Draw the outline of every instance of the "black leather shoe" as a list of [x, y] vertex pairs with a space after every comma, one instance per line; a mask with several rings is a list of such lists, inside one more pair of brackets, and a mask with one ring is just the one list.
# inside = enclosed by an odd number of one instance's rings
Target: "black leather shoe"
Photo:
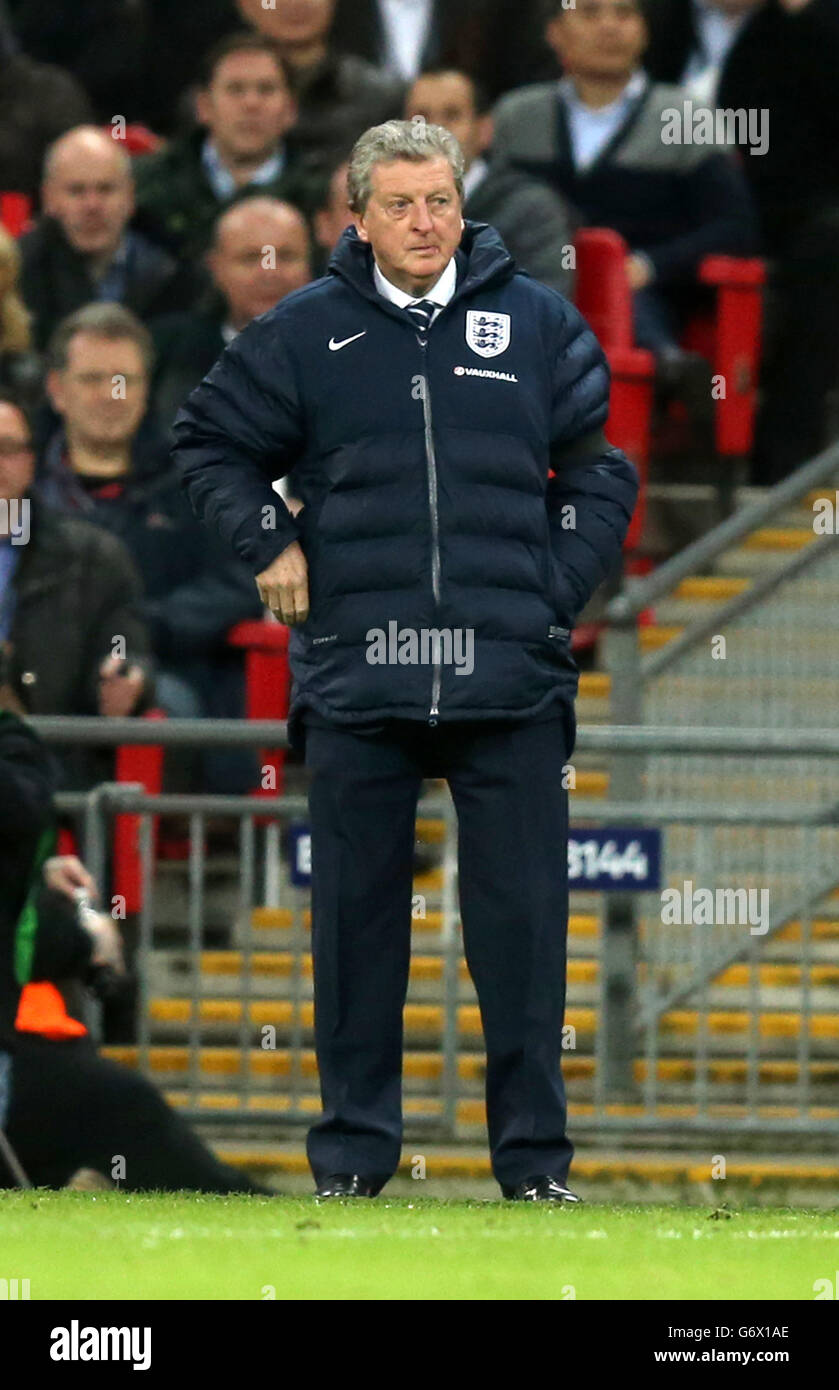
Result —
[[356, 1174], [334, 1174], [327, 1177], [318, 1182], [315, 1195], [320, 1198], [369, 1197], [376, 1197], [381, 1187], [381, 1183]]
[[527, 1179], [513, 1187], [501, 1186], [504, 1197], [511, 1200], [530, 1201], [547, 1201], [571, 1205], [581, 1203], [582, 1199], [554, 1178], [549, 1176], [537, 1176]]

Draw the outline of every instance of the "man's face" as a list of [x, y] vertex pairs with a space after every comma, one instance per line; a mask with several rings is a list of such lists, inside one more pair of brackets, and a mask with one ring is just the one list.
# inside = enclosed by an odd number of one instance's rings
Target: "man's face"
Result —
[[491, 137], [491, 124], [488, 117], [481, 117], [476, 113], [473, 86], [466, 76], [454, 72], [431, 76], [422, 76], [416, 80], [407, 98], [405, 113], [406, 120], [421, 115], [428, 124], [441, 125], [456, 137], [463, 150], [468, 168], [489, 144]]
[[34, 460], [29, 429], [20, 411], [12, 404], [0, 402], [0, 500], [7, 502], [23, 497], [31, 484], [34, 472]]
[[314, 225], [317, 242], [324, 250], [331, 251], [336, 245], [344, 230], [353, 223], [354, 218], [348, 204], [347, 183], [347, 165], [343, 163], [331, 178], [329, 192], [329, 198], [326, 206], [317, 210], [314, 219]]
[[217, 66], [209, 87], [197, 95], [197, 117], [209, 130], [212, 137], [226, 156], [237, 159], [268, 157], [295, 120], [295, 107], [280, 69], [270, 54], [245, 51], [231, 54]]
[[383, 274], [397, 286], [414, 295], [420, 294], [439, 278], [459, 245], [463, 228], [462, 210], [451, 166], [444, 156], [419, 162], [399, 160], [374, 166], [371, 179], [372, 191], [364, 212], [355, 218], [359, 237], [370, 244]]
[[561, 11], [549, 24], [546, 32], [548, 41], [557, 55], [566, 74], [591, 79], [629, 77], [638, 66], [647, 38], [645, 23], [635, 0], [576, 0], [575, 8]]
[[59, 154], [43, 189], [43, 209], [59, 221], [71, 245], [84, 255], [99, 255], [117, 249], [134, 208], [132, 180], [117, 151], [95, 142], [80, 141]]
[[75, 440], [94, 448], [122, 447], [133, 440], [145, 412], [148, 392], [148, 377], [140, 348], [130, 339], [107, 339], [88, 332], [76, 333], [69, 345], [67, 366], [62, 370], [49, 372], [47, 383], [49, 394], [55, 409], [64, 419], [68, 432]]
[[246, 23], [268, 37], [277, 40], [280, 44], [289, 46], [306, 45], [325, 39], [331, 27], [336, 0], [276, 0], [272, 8], [263, 7], [262, 0], [237, 0], [239, 12]]
[[279, 209], [274, 213], [232, 210], [219, 230], [218, 242], [207, 259], [215, 283], [227, 302], [231, 324], [240, 330], [255, 317], [267, 311], [286, 295], [308, 283], [310, 278], [308, 237], [303, 219], [291, 209]]

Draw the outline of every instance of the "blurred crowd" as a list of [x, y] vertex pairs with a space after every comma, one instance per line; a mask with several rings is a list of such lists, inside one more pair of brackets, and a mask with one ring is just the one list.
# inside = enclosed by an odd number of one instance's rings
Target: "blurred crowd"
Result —
[[[839, 114], [833, 90], [839, 66], [839, 0], [71, 0], [0, 0], [0, 219], [0, 441], [0, 696], [22, 713], [136, 715], [154, 706], [173, 716], [240, 716], [244, 711], [243, 656], [226, 641], [234, 624], [263, 614], [252, 576], [195, 521], [169, 463], [169, 430], [179, 405], [248, 322], [325, 271], [335, 244], [352, 221], [346, 195], [347, 156], [363, 129], [399, 115], [445, 125], [459, 138], [467, 159], [465, 216], [495, 225], [523, 270], [573, 296], [573, 237], [580, 225], [612, 227], [626, 239], [636, 343], [653, 351], [660, 383], [679, 390], [697, 365], [680, 343], [684, 323], [702, 297], [696, 270], [708, 253], [764, 256], [769, 271], [768, 314], [753, 480], [772, 484], [815, 453], [830, 438], [839, 358]], [[246, 791], [254, 773], [248, 758], [229, 756], [183, 773], [190, 785], [217, 791]], [[691, 125], [693, 111], [716, 108], [754, 113], [748, 139]], [[682, 114], [679, 138], [662, 138], [674, 108]]]

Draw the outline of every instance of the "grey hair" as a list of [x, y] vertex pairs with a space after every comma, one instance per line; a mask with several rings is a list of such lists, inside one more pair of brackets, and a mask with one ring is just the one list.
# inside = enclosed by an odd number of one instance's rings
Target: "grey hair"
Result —
[[364, 212], [371, 193], [372, 170], [379, 164], [405, 160], [417, 163], [444, 157], [450, 164], [461, 203], [464, 197], [463, 181], [465, 170], [465, 159], [460, 145], [456, 138], [442, 126], [429, 124], [420, 116], [410, 120], [392, 120], [370, 128], [357, 140], [351, 155], [347, 177], [348, 202], [351, 210], [359, 214]]

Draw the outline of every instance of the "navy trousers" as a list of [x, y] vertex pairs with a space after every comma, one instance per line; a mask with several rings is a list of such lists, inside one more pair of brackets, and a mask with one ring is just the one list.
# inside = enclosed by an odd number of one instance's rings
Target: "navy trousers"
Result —
[[566, 1135], [566, 1103], [560, 1063], [565, 996], [567, 928], [567, 798], [562, 772], [574, 742], [574, 716], [570, 710], [536, 723], [454, 723], [431, 728], [414, 721], [393, 721], [368, 734], [317, 724], [306, 729], [306, 762], [310, 772], [315, 1032], [324, 1113], [308, 1135], [308, 1158], [316, 1180], [335, 1173], [356, 1173], [385, 1182], [398, 1167], [402, 1138], [401, 1086], [404, 1006], [409, 975], [413, 858], [417, 802], [423, 778], [446, 778], [458, 817], [460, 904], [465, 955], [478, 996], [486, 1049], [486, 1104], [493, 1171], [500, 1184], [513, 1185], [530, 1176], [551, 1174], [564, 1181], [574, 1151]]

